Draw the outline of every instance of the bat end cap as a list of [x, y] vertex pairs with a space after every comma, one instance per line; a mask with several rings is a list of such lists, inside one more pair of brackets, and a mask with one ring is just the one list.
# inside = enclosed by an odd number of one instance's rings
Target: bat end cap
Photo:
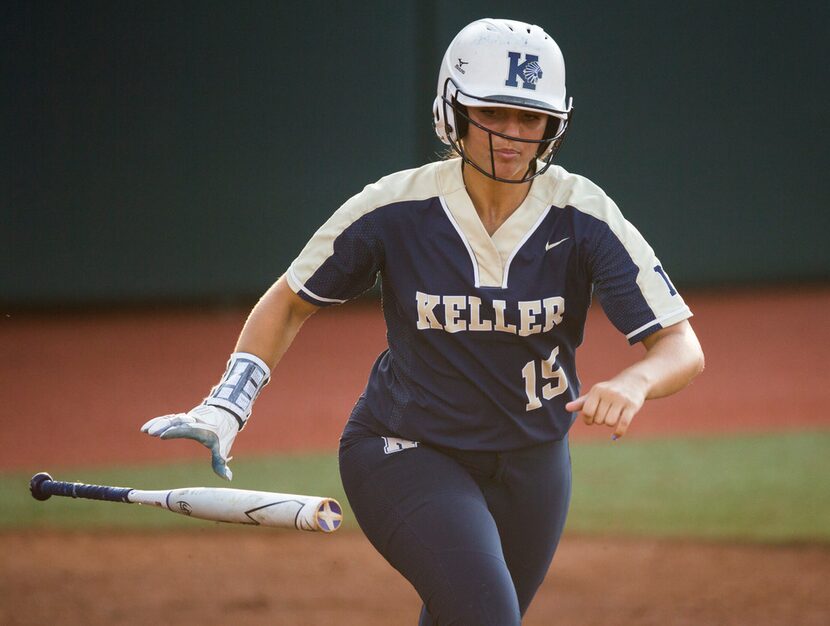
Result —
[[319, 506], [316, 514], [317, 526], [319, 530], [326, 533], [330, 533], [336, 531], [342, 523], [343, 519], [342, 509], [338, 501], [328, 498], [322, 501]]
[[37, 500], [44, 501], [50, 498], [51, 494], [43, 491], [41, 487], [45, 481], [51, 481], [52, 477], [46, 472], [40, 472], [33, 476], [30, 482], [30, 491], [33, 497]]

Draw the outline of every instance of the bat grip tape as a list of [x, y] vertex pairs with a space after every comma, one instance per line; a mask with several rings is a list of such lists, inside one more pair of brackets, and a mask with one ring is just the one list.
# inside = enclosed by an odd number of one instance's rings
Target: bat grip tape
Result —
[[76, 483], [57, 481], [49, 481], [47, 489], [52, 495], [64, 496], [67, 497], [122, 502], [129, 502], [128, 496], [133, 489], [127, 488]]

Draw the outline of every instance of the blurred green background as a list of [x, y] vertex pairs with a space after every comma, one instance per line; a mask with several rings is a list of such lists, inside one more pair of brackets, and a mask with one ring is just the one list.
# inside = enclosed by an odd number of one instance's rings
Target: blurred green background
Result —
[[462, 26], [479, 17], [509, 17], [542, 25], [559, 43], [566, 58], [568, 91], [574, 98], [575, 120], [558, 162], [602, 185], [658, 250], [674, 281], [685, 286], [815, 280], [830, 278], [828, 154], [826, 41], [830, 38], [830, 6], [827, 2], [725, 1], [607, 3], [596, 0], [518, 4], [504, 1], [368, 0], [361, 2], [5, 2], [0, 10], [3, 87], [0, 134], [0, 305], [16, 307], [162, 302], [250, 302], [281, 274], [316, 228], [346, 199], [386, 173], [432, 161], [442, 147], [431, 130], [431, 108], [440, 60], [451, 38]]

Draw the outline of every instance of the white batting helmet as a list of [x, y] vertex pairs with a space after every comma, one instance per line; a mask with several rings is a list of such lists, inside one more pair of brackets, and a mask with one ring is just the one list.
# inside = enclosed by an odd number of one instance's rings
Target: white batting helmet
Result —
[[[461, 30], [448, 47], [441, 64], [433, 113], [435, 132], [441, 141], [451, 146], [469, 163], [487, 175], [498, 180], [494, 172], [487, 172], [466, 158], [461, 142], [470, 122], [493, 134], [498, 134], [473, 122], [467, 115], [466, 106], [508, 107], [543, 113], [551, 117], [543, 140], [539, 141], [538, 157], [544, 161], [543, 168], [537, 168], [533, 162], [522, 180], [503, 180], [503, 182], [524, 182], [540, 174], [548, 168], [563, 139], [572, 115], [572, 99], [566, 96], [564, 59], [557, 43], [540, 27], [513, 20], [485, 18], [475, 21]], [[508, 137], [513, 140], [529, 142], [518, 138]]]

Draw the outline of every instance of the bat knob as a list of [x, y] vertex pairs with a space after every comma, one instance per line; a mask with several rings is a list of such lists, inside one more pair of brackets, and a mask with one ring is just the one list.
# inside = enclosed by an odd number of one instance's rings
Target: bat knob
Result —
[[30, 490], [33, 497], [38, 500], [44, 501], [50, 498], [51, 494], [42, 490], [41, 486], [46, 481], [52, 481], [52, 477], [46, 472], [40, 472], [33, 476], [30, 482]]

